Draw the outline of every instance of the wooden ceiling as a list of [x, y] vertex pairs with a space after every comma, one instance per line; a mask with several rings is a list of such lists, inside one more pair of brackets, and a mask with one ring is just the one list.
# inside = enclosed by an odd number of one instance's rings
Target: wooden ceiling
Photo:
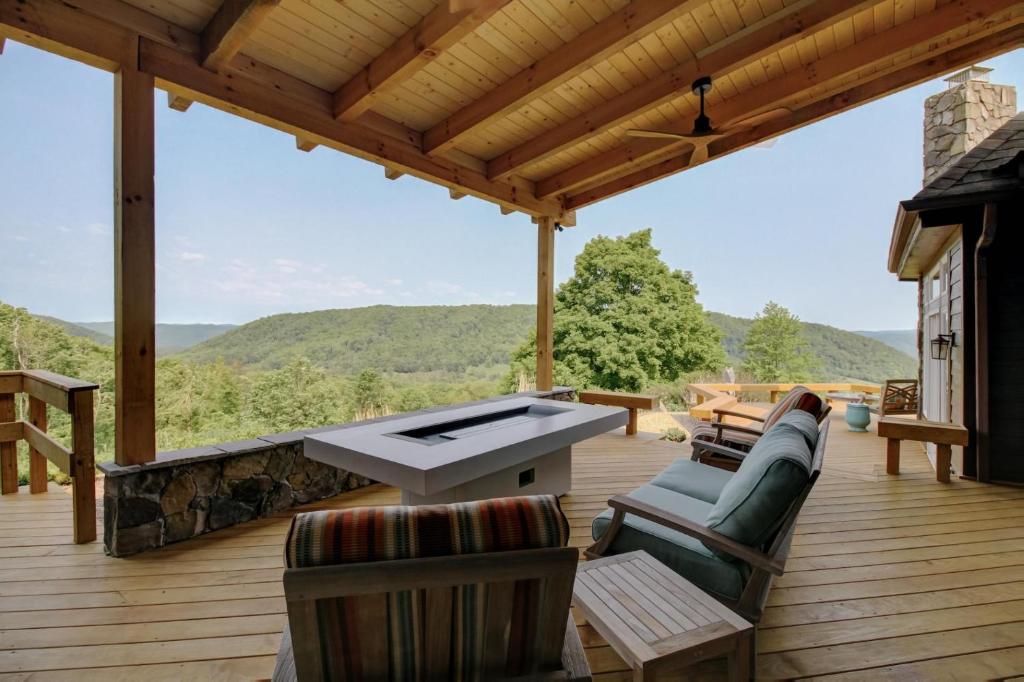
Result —
[[[715, 77], [707, 110], [716, 126], [781, 109], [756, 127], [739, 128], [709, 144], [709, 160], [1024, 44], [1024, 3], [1019, 0], [453, 0], [82, 0], [0, 0], [0, 35], [113, 70], [126, 66], [152, 74], [178, 111], [196, 100], [292, 133], [300, 150], [325, 145], [384, 165], [389, 178], [409, 174], [446, 186], [454, 199], [470, 194], [534, 216], [552, 216], [571, 224], [576, 209], [689, 168], [693, 147], [685, 141], [627, 137], [629, 128], [689, 131], [696, 107], [689, 83], [702, 74]], [[885, 144], [883, 130], [867, 144]]]

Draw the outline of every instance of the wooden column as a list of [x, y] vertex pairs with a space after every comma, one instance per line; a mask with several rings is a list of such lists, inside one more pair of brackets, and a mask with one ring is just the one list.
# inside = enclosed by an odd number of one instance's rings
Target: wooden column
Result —
[[115, 76], [115, 229], [115, 382], [116, 386], [115, 427], [115, 461], [122, 466], [155, 460], [155, 408], [154, 401], [155, 365], [154, 120], [154, 99], [153, 76], [124, 67]]
[[[47, 458], [34, 448], [30, 447], [29, 454], [29, 477], [30, 493], [42, 493], [48, 491], [47, 466]], [[47, 404], [34, 396], [29, 396], [28, 401], [29, 422], [41, 431], [46, 432], [48, 427], [47, 412]]]
[[553, 218], [541, 216], [538, 220], [537, 276], [537, 346], [536, 369], [536, 389], [541, 390], [549, 390], [553, 388], [553, 326], [554, 304], [554, 244], [555, 222]]
[[[18, 493], [18, 474], [16, 441], [0, 443], [0, 494]], [[16, 418], [14, 394], [0, 394], [0, 423], [14, 422]]]
[[72, 423], [72, 457], [69, 473], [73, 480], [73, 531], [75, 543], [87, 543], [95, 540], [97, 533], [97, 513], [95, 488], [94, 439], [94, 393], [91, 389], [71, 392], [69, 401]]

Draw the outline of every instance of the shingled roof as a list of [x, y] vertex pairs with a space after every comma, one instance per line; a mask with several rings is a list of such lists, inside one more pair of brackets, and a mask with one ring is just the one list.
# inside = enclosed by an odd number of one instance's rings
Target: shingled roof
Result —
[[938, 208], [947, 208], [1002, 199], [1024, 190], [1024, 111], [1011, 119], [921, 190], [914, 198], [901, 203], [907, 211], [920, 211]]

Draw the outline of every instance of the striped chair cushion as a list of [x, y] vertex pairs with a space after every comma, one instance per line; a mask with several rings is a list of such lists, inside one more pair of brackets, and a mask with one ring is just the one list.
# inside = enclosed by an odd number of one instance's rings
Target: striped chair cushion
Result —
[[[447, 635], [436, 639], [448, 643], [448, 652], [426, 650], [426, 632], [439, 624], [427, 621], [428, 591], [423, 589], [316, 600], [316, 615], [325, 680], [412, 680], [432, 678], [430, 658], [447, 660], [445, 679], [472, 680], [521, 674], [531, 659], [530, 647], [543, 592], [540, 579], [516, 581], [510, 591], [491, 598], [490, 585], [475, 582], [449, 588], [450, 622]], [[415, 507], [394, 506], [305, 513], [295, 516], [286, 545], [286, 565], [291, 568], [313, 568], [326, 566], [566, 546], [570, 528], [555, 496], [545, 495]], [[509, 598], [507, 652], [500, 661], [484, 660], [489, 602]]]
[[556, 496], [542, 495], [496, 499], [441, 505], [370, 507], [301, 513], [294, 517], [286, 545], [286, 566], [293, 568], [505, 551], [566, 546], [569, 536], [569, 527]]

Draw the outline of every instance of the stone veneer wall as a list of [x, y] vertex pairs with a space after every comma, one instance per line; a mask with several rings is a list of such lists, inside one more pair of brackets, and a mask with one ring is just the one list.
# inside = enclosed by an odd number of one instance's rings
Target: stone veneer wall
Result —
[[[109, 462], [98, 465], [104, 474], [104, 545], [107, 553], [119, 557], [131, 555], [273, 514], [291, 507], [327, 498], [371, 484], [367, 478], [307, 459], [303, 453], [303, 437], [308, 434], [344, 428], [352, 424], [341, 424], [267, 436], [250, 440], [160, 454], [155, 462], [125, 467]], [[525, 395], [573, 401], [573, 389], [557, 388], [552, 391], [533, 391]], [[497, 402], [514, 396], [500, 396], [479, 402]], [[426, 414], [446, 408], [437, 407], [419, 411]], [[409, 415], [403, 414], [378, 419], [383, 421]]]
[[968, 80], [926, 99], [924, 121], [924, 186], [1010, 119], [1016, 114], [1016, 92], [1013, 86], [1000, 85], [981, 80]]

